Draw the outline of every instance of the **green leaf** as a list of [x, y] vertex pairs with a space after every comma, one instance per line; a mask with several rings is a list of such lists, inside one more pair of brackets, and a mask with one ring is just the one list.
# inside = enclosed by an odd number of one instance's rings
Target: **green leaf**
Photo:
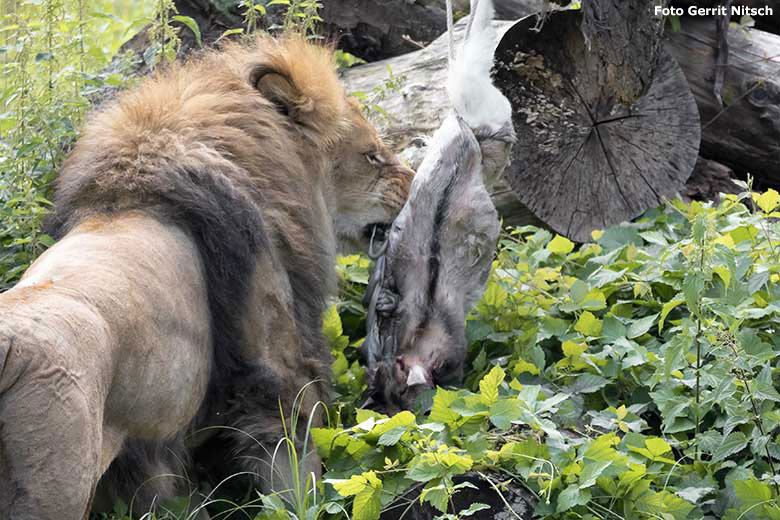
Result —
[[686, 274], [682, 287], [686, 303], [689, 309], [696, 314], [699, 314], [699, 307], [701, 298], [704, 291], [705, 281], [701, 273], [695, 272], [690, 272]]
[[732, 432], [727, 436], [725, 437], [717, 448], [712, 451], [712, 461], [715, 462], [721, 461], [745, 448], [749, 442], [745, 435], [741, 432]]
[[610, 381], [603, 377], [595, 374], [585, 373], [578, 376], [573, 383], [566, 388], [567, 392], [573, 395], [593, 393], [606, 386]]
[[569, 340], [563, 342], [561, 346], [563, 353], [565, 357], [578, 358], [585, 352], [587, 351], [587, 344], [583, 343], [579, 343]]
[[365, 489], [370, 486], [366, 475], [361, 474], [359, 475], [353, 475], [349, 480], [335, 480], [329, 481], [337, 492], [344, 497], [356, 495]]
[[422, 491], [420, 497], [420, 503], [427, 502], [431, 504], [435, 508], [442, 513], [446, 513], [449, 499], [449, 494], [445, 486], [441, 484], [433, 485], [429, 483]]
[[392, 429], [382, 434], [377, 441], [377, 444], [384, 446], [391, 446], [397, 444], [403, 434], [407, 432], [409, 428], [401, 426]]
[[583, 489], [593, 486], [596, 482], [597, 478], [601, 476], [607, 468], [611, 466], [613, 462], [609, 460], [588, 460], [583, 466], [583, 468], [579, 478], [580, 483], [578, 488]]
[[342, 323], [336, 305], [331, 305], [325, 312], [323, 316], [323, 333], [330, 347], [336, 350], [343, 350], [349, 344], [349, 339], [343, 335]]
[[712, 487], [702, 487], [692, 486], [676, 490], [676, 494], [685, 500], [692, 503], [697, 504], [706, 496], [716, 491], [716, 488]]
[[581, 490], [577, 485], [571, 484], [559, 494], [557, 500], [556, 512], [559, 513], [566, 511], [578, 505], [585, 505], [591, 500], [591, 493], [587, 490]]
[[575, 330], [587, 336], [593, 337], [597, 337], [601, 334], [602, 326], [602, 322], [598, 319], [589, 311], [585, 311], [580, 316], [574, 327]]
[[676, 520], [685, 520], [690, 512], [694, 509], [694, 505], [667, 491], [662, 491], [657, 493], [650, 492], [643, 495], [636, 500], [636, 508], [643, 512], [654, 517], [661, 515], [667, 515], [660, 518], [668, 518]]
[[365, 440], [370, 442], [378, 439], [387, 432], [394, 430], [398, 428], [403, 428], [405, 432], [412, 426], [416, 424], [416, 417], [410, 412], [405, 410], [396, 414], [391, 418], [378, 421], [376, 425], [364, 436]]
[[649, 331], [659, 314], [654, 314], [637, 320], [631, 323], [628, 328], [627, 336], [629, 339], [633, 339], [643, 335]]
[[645, 440], [645, 444], [649, 452], [654, 456], [661, 456], [672, 451], [672, 448], [667, 442], [660, 438], [650, 438]]
[[188, 16], [174, 15], [172, 18], [173, 21], [179, 22], [187, 26], [193, 33], [197, 42], [198, 46], [202, 47], [203, 45], [201, 34], [199, 27], [196, 21], [192, 18]]
[[521, 402], [517, 398], [500, 399], [491, 406], [489, 414], [490, 421], [498, 428], [502, 430], [508, 430], [511, 426], [513, 421], [518, 421], [523, 415], [524, 409]]
[[775, 190], [770, 188], [770, 189], [760, 195], [755, 193], [753, 195], [753, 199], [763, 212], [768, 213], [772, 212], [780, 203], [780, 194]]
[[660, 314], [660, 318], [658, 326], [658, 330], [659, 334], [661, 333], [663, 326], [667, 316], [673, 309], [681, 304], [685, 303], [685, 299], [676, 299], [665, 303]]
[[606, 308], [606, 298], [603, 292], [598, 289], [591, 289], [585, 296], [579, 308], [582, 309], [593, 311], [601, 310]]
[[379, 489], [367, 488], [355, 496], [353, 503], [352, 516], [352, 520], [378, 520], [381, 512], [381, 485]]
[[738, 480], [734, 482], [734, 487], [737, 498], [743, 507], [748, 508], [760, 503], [766, 502], [772, 499], [771, 489], [769, 484], [753, 479], [747, 480]]
[[483, 503], [475, 502], [470, 505], [468, 509], [462, 510], [458, 513], [460, 517], [466, 517], [471, 516], [476, 513], [483, 510], [487, 510], [491, 509], [489, 505]]
[[439, 388], [438, 388], [433, 399], [433, 405], [429, 417], [431, 421], [449, 425], [454, 423], [460, 418], [459, 414], [451, 409], [452, 405], [457, 398], [457, 393]]
[[500, 384], [505, 380], [505, 371], [499, 366], [494, 366], [489, 373], [485, 375], [479, 384], [480, 391], [483, 401], [486, 405], [490, 405], [494, 403], [498, 397], [498, 391]]
[[233, 29], [229, 29], [223, 32], [218, 39], [219, 40], [220, 40], [226, 37], [237, 34], [242, 34], [244, 30], [242, 29], [244, 28], [235, 28]]
[[547, 248], [550, 252], [558, 254], [567, 254], [574, 250], [574, 243], [568, 239], [560, 235], [556, 235], [550, 242], [547, 246]]

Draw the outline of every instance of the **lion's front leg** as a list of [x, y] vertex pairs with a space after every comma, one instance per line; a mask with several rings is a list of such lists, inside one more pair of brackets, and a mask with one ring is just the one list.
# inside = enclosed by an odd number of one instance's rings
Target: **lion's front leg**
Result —
[[102, 442], [100, 414], [93, 405], [86, 389], [80, 386], [77, 373], [47, 355], [57, 345], [22, 345], [22, 339], [0, 335], [0, 520], [78, 520], [87, 517], [95, 487], [100, 476]]

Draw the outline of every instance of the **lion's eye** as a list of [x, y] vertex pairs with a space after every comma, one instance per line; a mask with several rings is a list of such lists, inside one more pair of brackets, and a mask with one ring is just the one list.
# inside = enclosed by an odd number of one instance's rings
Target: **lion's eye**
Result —
[[364, 155], [369, 163], [374, 166], [379, 166], [384, 165], [386, 161], [383, 156], [378, 153], [371, 152]]

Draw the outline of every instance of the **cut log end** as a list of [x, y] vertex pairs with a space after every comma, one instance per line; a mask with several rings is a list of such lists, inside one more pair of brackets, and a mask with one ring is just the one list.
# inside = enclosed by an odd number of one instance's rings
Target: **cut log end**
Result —
[[579, 12], [570, 11], [553, 14], [540, 33], [532, 32], [533, 19], [521, 20], [505, 34], [496, 51], [496, 84], [510, 100], [514, 108], [513, 120], [518, 137], [507, 179], [523, 204], [557, 232], [579, 241], [588, 241], [592, 230], [633, 218], [677, 193], [690, 175], [697, 158], [700, 136], [699, 117], [694, 98], [678, 65], [664, 49], [659, 50], [654, 74], [644, 94], [629, 107], [618, 102], [611, 68], [589, 52], [581, 34]]

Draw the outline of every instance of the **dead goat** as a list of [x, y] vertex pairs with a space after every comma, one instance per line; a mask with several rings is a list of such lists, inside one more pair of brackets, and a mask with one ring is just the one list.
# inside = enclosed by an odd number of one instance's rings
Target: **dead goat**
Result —
[[427, 154], [414, 178], [409, 199], [393, 224], [383, 245], [371, 255], [377, 260], [366, 295], [368, 310], [366, 342], [369, 405], [390, 413], [412, 407], [422, 391], [438, 385], [458, 384], [461, 380], [466, 352], [465, 315], [481, 296], [489, 274], [500, 227], [497, 213], [485, 187], [485, 177], [499, 176], [507, 164], [514, 137], [509, 101], [493, 86], [490, 76], [495, 39], [492, 26], [493, 0], [472, 0], [472, 14], [461, 51], [450, 65], [448, 88], [453, 109], [429, 142]]

